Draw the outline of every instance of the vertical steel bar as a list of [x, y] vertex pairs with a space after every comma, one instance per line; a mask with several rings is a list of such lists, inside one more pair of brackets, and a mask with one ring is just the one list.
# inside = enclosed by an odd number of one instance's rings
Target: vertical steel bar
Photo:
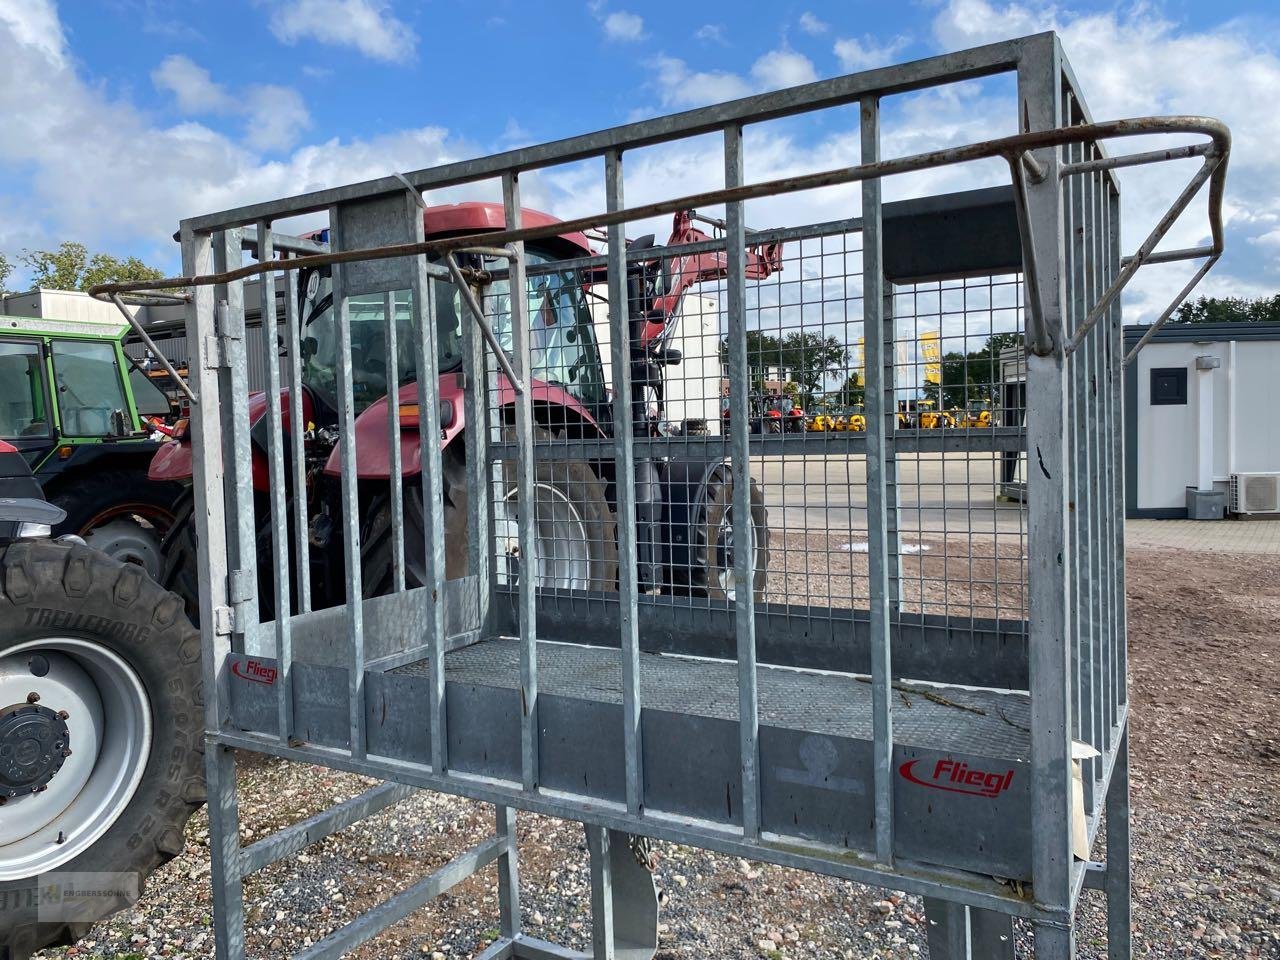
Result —
[[1106, 798], [1106, 870], [1103, 883], [1107, 906], [1107, 938], [1108, 960], [1130, 960], [1132, 949], [1131, 883], [1130, 868], [1130, 795], [1128, 737], [1126, 731], [1121, 733], [1116, 745], [1116, 754]]
[[[897, 424], [891, 394], [885, 387], [894, 360], [892, 328], [886, 325], [883, 315], [882, 213], [880, 180], [874, 178], [862, 181], [864, 347], [865, 356], [866, 464], [867, 483], [869, 619], [872, 677], [874, 810], [876, 857], [883, 863], [892, 863], [894, 842], [892, 761], [893, 747], [891, 689], [890, 546], [888, 540], [890, 513], [885, 465], [887, 436]], [[860, 117], [862, 164], [879, 161], [879, 102], [874, 96], [862, 99]]]
[[513, 938], [520, 933], [521, 917], [519, 893], [519, 878], [516, 809], [505, 806], [496, 806], [496, 833], [507, 841], [506, 850], [497, 862], [500, 918], [500, 934], [506, 938]]
[[[412, 259], [410, 298], [418, 403], [419, 466], [424, 568], [423, 602], [426, 606], [424, 641], [430, 650], [429, 659], [428, 709], [431, 720], [432, 767], [439, 773], [448, 770], [447, 691], [445, 676], [446, 626], [444, 615], [444, 587], [446, 575], [444, 509], [444, 470], [441, 443], [439, 354], [435, 280], [428, 275], [426, 256], [420, 255]], [[425, 223], [417, 194], [405, 197], [407, 219], [413, 225], [410, 234], [416, 243], [425, 237]]]
[[491, 503], [501, 476], [500, 465], [489, 463], [489, 442], [498, 420], [491, 406], [498, 394], [496, 370], [485, 348], [485, 343], [475, 323], [463, 319], [462, 327], [463, 370], [465, 374], [463, 404], [467, 428], [464, 432], [465, 466], [464, 470], [467, 511], [467, 573], [475, 578], [475, 597], [477, 622], [483, 632], [487, 629], [490, 599], [495, 589], [491, 559], [494, 539], [491, 523]]
[[[896, 620], [901, 612], [902, 569], [901, 558], [901, 491], [895, 441], [897, 421], [898, 374], [894, 351], [897, 340], [896, 328], [897, 322], [894, 306], [894, 285], [886, 279], [883, 284], [883, 356], [887, 362], [882, 364], [884, 414], [882, 468], [885, 491], [885, 563], [888, 592], [889, 620]], [[865, 401], [867, 386], [864, 368], [864, 420], [866, 414]], [[866, 322], [864, 317], [864, 343]]]
[[585, 825], [590, 862], [592, 925], [592, 960], [615, 960], [615, 947], [611, 858], [611, 833], [608, 829], [592, 825]]
[[[286, 298], [285, 309], [286, 337], [289, 362], [289, 392], [291, 469], [291, 489], [293, 500], [293, 521], [294, 527], [293, 548], [296, 554], [296, 570], [295, 587], [298, 613], [310, 612], [310, 554], [305, 435], [308, 429], [302, 381], [302, 365], [301, 346], [304, 333], [301, 325], [305, 318], [300, 317], [298, 271], [286, 271]], [[281, 677], [288, 681], [287, 674], [281, 664]]]
[[[365, 652], [364, 648], [363, 593], [360, 541], [360, 518], [354, 423], [356, 416], [353, 393], [354, 379], [352, 354], [350, 304], [344, 281], [345, 269], [340, 263], [332, 266], [333, 307], [338, 344], [337, 380], [341, 475], [341, 523], [345, 569], [346, 596], [345, 613], [348, 646], [348, 694], [350, 750], [353, 757], [363, 759], [366, 754], [364, 697]], [[330, 213], [332, 245], [335, 250], [346, 249], [342, 216], [336, 207]]]
[[[631, 345], [627, 275], [625, 224], [613, 224], [608, 229], [608, 294], [613, 395], [614, 449], [617, 502], [617, 534], [621, 659], [622, 664], [626, 801], [629, 813], [640, 814], [643, 807], [643, 784], [639, 682], [638, 589], [636, 505], [635, 483], [629, 481], [635, 475], [631, 370]], [[622, 157], [617, 150], [605, 154], [606, 202], [609, 212], [624, 208]]]
[[[1071, 682], [1071, 647], [1075, 633], [1070, 605], [1072, 557], [1068, 529], [1067, 489], [1069, 477], [1066, 423], [1068, 373], [1063, 352], [1063, 214], [1057, 149], [1043, 149], [1034, 154], [1047, 176], [1040, 182], [1027, 184], [1027, 214], [1033, 227], [1042, 314], [1052, 351], [1044, 356], [1027, 353], [1028, 534], [1029, 668], [1031, 695], [1032, 797], [1032, 875], [1037, 902], [1046, 910], [1064, 916], [1070, 909], [1072, 859], [1070, 829], [1072, 697]], [[1018, 70], [1018, 103], [1030, 131], [1050, 129], [1057, 123], [1060, 93], [1061, 51], [1055, 36], [1047, 34], [1029, 41]], [[1059, 949], [1070, 944], [1069, 930], [1065, 940], [1053, 932], [1061, 930], [1051, 922], [1037, 926], [1037, 947], [1044, 941], [1049, 957], [1068, 956]]]
[[[524, 790], [535, 790], [539, 782], [539, 740], [536, 598], [534, 575], [536, 504], [534, 482], [533, 422], [531, 390], [525, 389], [515, 397], [515, 422], [517, 445], [517, 494], [519, 525], [518, 532], [520, 575], [518, 587], [519, 627], [521, 646], [521, 733], [522, 779]], [[531, 335], [527, 315], [528, 288], [526, 279], [524, 243], [515, 243], [510, 269], [512, 339], [516, 374], [528, 386], [531, 376]], [[518, 174], [512, 170], [503, 176], [503, 194], [507, 229], [519, 229], [523, 223]]]
[[[200, 403], [191, 409], [194, 515], [200, 548], [197, 559], [199, 580], [205, 587], [199, 592], [206, 736], [205, 767], [208, 795], [215, 950], [218, 960], [240, 960], [244, 955], [244, 912], [239, 849], [234, 754], [218, 746], [212, 737], [229, 722], [230, 702], [228, 655], [232, 652], [231, 631], [220, 612], [228, 609], [227, 575], [230, 569], [224, 467], [225, 438], [220, 408], [225, 390], [222, 349], [215, 316], [215, 290], [210, 286], [195, 287], [186, 312], [187, 339], [191, 349], [191, 373], [197, 378]], [[209, 235], [195, 235], [185, 225], [181, 232], [183, 269], [186, 275], [204, 274], [216, 269], [213, 242]]]
[[[404, 591], [405, 586], [405, 559], [403, 482], [401, 444], [401, 424], [399, 394], [398, 334], [396, 312], [396, 294], [388, 291], [384, 296], [388, 415], [388, 444], [390, 480], [389, 505], [391, 524], [392, 592]], [[411, 309], [417, 311], [417, 305], [411, 303]]]
[[[1114, 701], [1117, 711], [1128, 703], [1127, 672], [1127, 607], [1125, 553], [1125, 522], [1124, 379], [1125, 375], [1122, 306], [1118, 297], [1110, 307], [1111, 336], [1114, 347], [1110, 385], [1113, 407], [1110, 442], [1115, 465], [1111, 501], [1114, 529], [1111, 547], [1115, 574], [1112, 584], [1115, 614], [1113, 644], [1113, 665]], [[1117, 189], [1113, 187], [1108, 192], [1108, 275], [1113, 278], [1120, 270], [1121, 228], [1120, 197]]]
[[[292, 736], [292, 663], [290, 557], [287, 510], [287, 484], [285, 472], [283, 423], [281, 397], [275, 274], [269, 272], [263, 275], [261, 283], [261, 319], [266, 378], [267, 423], [271, 542], [274, 561], [275, 655], [278, 669], [276, 686], [278, 735], [281, 741], [287, 744]], [[262, 221], [257, 224], [259, 261], [270, 261], [275, 254], [270, 223]]]
[[[759, 837], [760, 819], [757, 674], [754, 599], [755, 548], [750, 495], [748, 363], [746, 339], [745, 228], [742, 202], [726, 203], [726, 233], [727, 278], [726, 283], [728, 359], [730, 384], [730, 439], [735, 548], [733, 557], [736, 587], [734, 597], [738, 676], [743, 832], [747, 838]], [[732, 124], [724, 128], [725, 187], [744, 184], [744, 171], [741, 124]]]

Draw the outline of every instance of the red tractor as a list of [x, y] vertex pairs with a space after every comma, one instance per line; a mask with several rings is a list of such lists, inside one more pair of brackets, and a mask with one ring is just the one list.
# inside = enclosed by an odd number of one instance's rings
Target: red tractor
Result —
[[[413, 587], [425, 581], [424, 532], [419, 455], [417, 392], [411, 313], [405, 296], [396, 297], [399, 356], [392, 365], [386, 355], [384, 295], [350, 298], [364, 589], [368, 597], [392, 590], [389, 499], [388, 394], [394, 389], [402, 411], [400, 445], [404, 494], [406, 580]], [[527, 244], [528, 306], [533, 341], [531, 389], [537, 437], [609, 438], [614, 418], [587, 298], [592, 287], [605, 282], [604, 268], [537, 270], [538, 266], [595, 255], [583, 233], [573, 233]], [[727, 599], [734, 595], [732, 483], [726, 460], [637, 459], [635, 483], [639, 579], [649, 592], [689, 592]], [[299, 277], [303, 384], [302, 415], [294, 421], [292, 397], [282, 390], [283, 430], [305, 429], [312, 607], [318, 608], [344, 602], [337, 382], [337, 342], [329, 268], [318, 268]], [[534, 565], [540, 585], [597, 590], [616, 590], [616, 483], [612, 459], [536, 463], [538, 556]], [[652, 235], [628, 242], [629, 249], [653, 248], [653, 257], [631, 262], [628, 273], [633, 420], [636, 437], [652, 436], [661, 422], [665, 370], [682, 359], [669, 343], [682, 296], [693, 284], [726, 276], [725, 252], [678, 253], [679, 245], [712, 239], [693, 225], [693, 212], [681, 212], [667, 248], [655, 244]], [[451, 580], [467, 573], [462, 331], [468, 319], [457, 288], [439, 280], [435, 286], [442, 438], [446, 575]], [[260, 620], [274, 619], [264, 393], [249, 398], [258, 527]], [[177, 504], [177, 521], [164, 546], [163, 585], [184, 597], [193, 619], [198, 613], [195, 531], [190, 493]], [[502, 230], [504, 214], [499, 204], [473, 202], [427, 208], [424, 215], [428, 239]], [[189, 438], [163, 445], [150, 466], [151, 479], [189, 481], [193, 470]], [[753, 483], [751, 497], [755, 536], [754, 591], [762, 593], [768, 562], [768, 533], [763, 498]], [[747, 277], [761, 280], [780, 268], [781, 245], [773, 242], [748, 249]], [[496, 404], [511, 411], [516, 397], [506, 377], [499, 377]], [[493, 268], [504, 265], [470, 254], [459, 258], [465, 267]], [[556, 223], [549, 215], [525, 209], [524, 226]], [[510, 293], [501, 279], [485, 293], [492, 303]], [[499, 339], [509, 343], [509, 318], [494, 317]]]

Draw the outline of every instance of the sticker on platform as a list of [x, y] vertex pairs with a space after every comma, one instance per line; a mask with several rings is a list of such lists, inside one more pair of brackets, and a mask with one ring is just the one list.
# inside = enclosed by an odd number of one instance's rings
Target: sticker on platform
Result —
[[241, 679], [269, 685], [274, 684], [278, 672], [276, 667], [254, 659], [234, 660], [231, 667], [232, 674]]
[[899, 771], [902, 777], [915, 784], [932, 788], [990, 798], [994, 798], [1009, 788], [1014, 774], [1013, 768], [1003, 772], [982, 770], [968, 766], [965, 762], [948, 759], [934, 761], [931, 773], [926, 766], [917, 767], [930, 762], [918, 759], [902, 764]]

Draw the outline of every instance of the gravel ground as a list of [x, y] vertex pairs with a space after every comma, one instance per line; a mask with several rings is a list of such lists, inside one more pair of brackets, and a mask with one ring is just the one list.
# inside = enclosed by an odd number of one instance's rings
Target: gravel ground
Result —
[[[1133, 713], [1132, 732], [1135, 955], [1148, 958], [1280, 956], [1280, 689], [1274, 679], [1280, 656], [1280, 557], [1130, 550], [1128, 576]], [[663, 894], [660, 958], [905, 958], [926, 954], [921, 904], [912, 897], [681, 847], [659, 845], [658, 883]], [[492, 808], [455, 798], [422, 793], [249, 879], [247, 933], [251, 956], [279, 957], [303, 948], [489, 833]], [[138, 906], [101, 924], [77, 947], [47, 952], [41, 957], [204, 957], [212, 954], [207, 821], [202, 812], [190, 822], [186, 852], [152, 876]], [[519, 832], [525, 920], [530, 933], [584, 950], [590, 935], [589, 888], [582, 830], [570, 823], [522, 814]], [[465, 882], [355, 953], [359, 958], [471, 958], [496, 936], [496, 880], [491, 869]], [[370, 781], [312, 766], [252, 757], [241, 763], [242, 841], [246, 842], [361, 791]], [[1089, 893], [1078, 917], [1080, 957], [1106, 957], [1101, 895]], [[939, 544], [923, 565], [927, 572], [949, 548]], [[1026, 952], [1026, 931], [1019, 929], [1019, 953]]]

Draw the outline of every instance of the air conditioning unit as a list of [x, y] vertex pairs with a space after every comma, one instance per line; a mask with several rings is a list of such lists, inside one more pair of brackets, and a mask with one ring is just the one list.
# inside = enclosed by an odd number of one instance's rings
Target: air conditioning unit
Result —
[[1230, 476], [1229, 508], [1231, 513], [1242, 514], [1276, 513], [1280, 511], [1280, 473], [1237, 473]]

